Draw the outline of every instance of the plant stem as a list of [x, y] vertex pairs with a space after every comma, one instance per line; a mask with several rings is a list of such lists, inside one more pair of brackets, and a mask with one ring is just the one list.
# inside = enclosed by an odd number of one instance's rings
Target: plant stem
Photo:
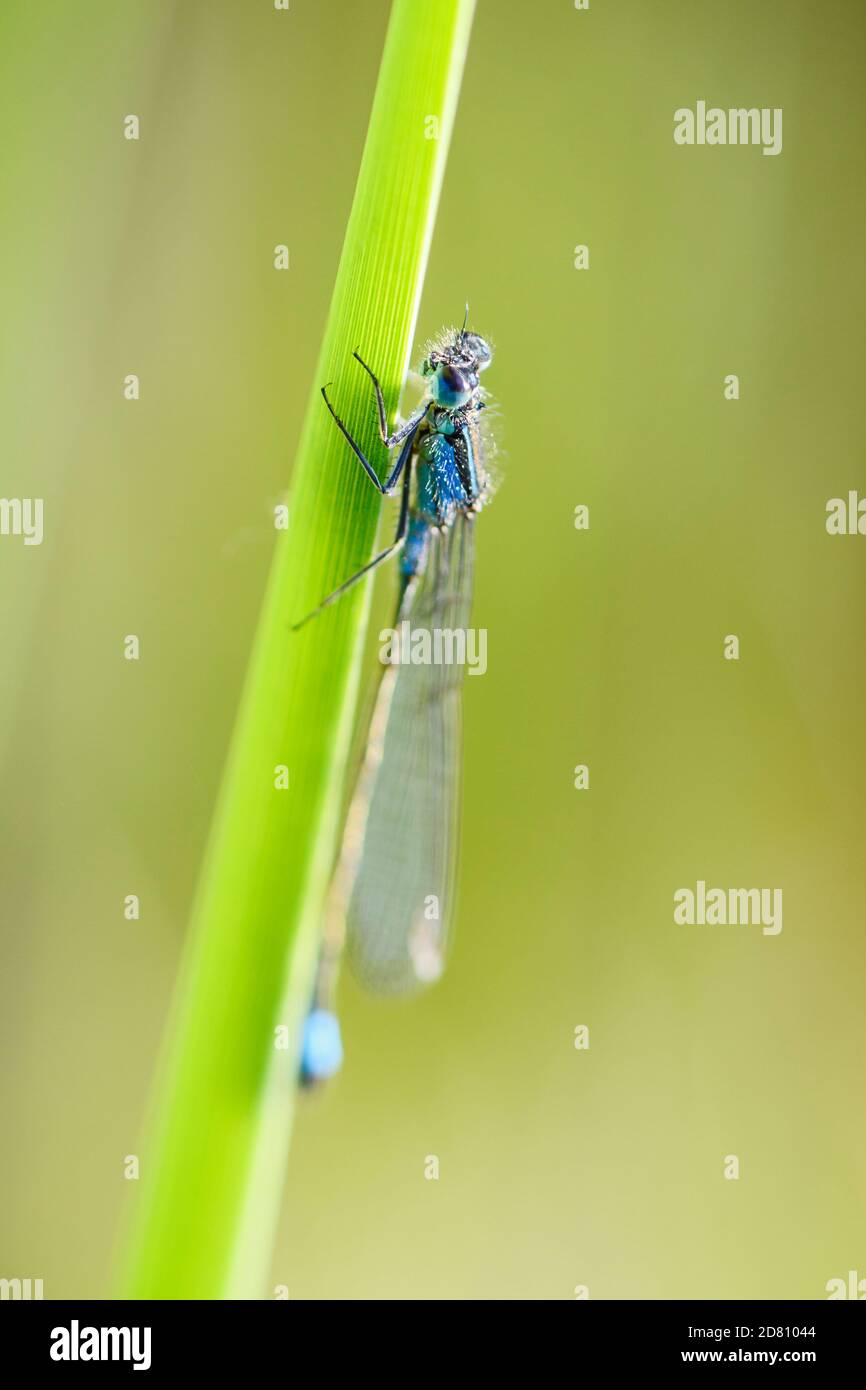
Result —
[[[322, 909], [335, 850], [369, 603], [369, 584], [362, 584], [297, 634], [289, 627], [372, 554], [381, 501], [327, 414], [317, 386], [334, 379], [342, 416], [373, 459], [384, 455], [372, 422], [369, 379], [350, 357], [356, 345], [376, 368], [389, 410], [395, 409], [404, 381], [474, 8], [474, 0], [394, 0], [363, 158], [294, 474], [290, 532], [279, 537], [201, 876], [167, 1039], [148, 1153], [143, 1157], [136, 1219], [121, 1285], [124, 1298], [262, 1297], [284, 1182], [297, 1075], [297, 1044], [312, 990]], [[291, 1046], [283, 1051], [274, 1045], [277, 1026], [286, 1025]], [[289, 789], [277, 789], [275, 768], [288, 767]], [[431, 116], [438, 120], [438, 138], [432, 138]]]

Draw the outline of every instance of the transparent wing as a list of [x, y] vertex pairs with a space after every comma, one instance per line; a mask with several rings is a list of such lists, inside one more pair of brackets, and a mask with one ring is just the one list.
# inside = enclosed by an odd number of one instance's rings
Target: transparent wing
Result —
[[[382, 994], [403, 992], [433, 982], [443, 970], [454, 908], [461, 772], [461, 697], [471, 603], [474, 538], [472, 520], [460, 515], [446, 532], [431, 532], [426, 569], [407, 593], [398, 618], [398, 628], [408, 620], [412, 645], [403, 647], [401, 664], [386, 667], [372, 723], [367, 753], [348, 827], [356, 839], [355, 870], [348, 912], [348, 956], [354, 973], [365, 986]], [[429, 656], [429, 660], [407, 662], [407, 655]]]

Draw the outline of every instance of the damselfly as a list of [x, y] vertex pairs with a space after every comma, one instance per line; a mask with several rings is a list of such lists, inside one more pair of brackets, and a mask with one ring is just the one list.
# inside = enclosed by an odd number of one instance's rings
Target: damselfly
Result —
[[330, 896], [315, 999], [306, 1024], [302, 1052], [302, 1080], [310, 1083], [330, 1075], [341, 1063], [341, 1047], [333, 1000], [335, 978], [346, 933], [349, 962], [361, 983], [379, 993], [401, 993], [434, 981], [443, 969], [453, 915], [460, 787], [461, 695], [471, 603], [474, 544], [473, 519], [490, 495], [490, 447], [480, 375], [493, 358], [489, 344], [464, 326], [444, 333], [429, 347], [421, 368], [426, 395], [409, 420], [391, 432], [378, 378], [356, 351], [353, 355], [372, 380], [382, 442], [399, 453], [384, 483], [337, 413], [324, 386], [321, 393], [334, 420], [372, 482], [384, 496], [400, 488], [399, 518], [393, 543], [331, 593], [298, 627], [335, 601], [389, 557], [401, 552], [394, 644], [381, 681]]

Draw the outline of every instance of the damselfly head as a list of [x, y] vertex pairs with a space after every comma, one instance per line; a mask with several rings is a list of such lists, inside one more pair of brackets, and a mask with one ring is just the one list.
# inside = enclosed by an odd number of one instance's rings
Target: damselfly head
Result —
[[447, 410], [458, 409], [468, 403], [479, 387], [479, 375], [492, 361], [491, 347], [480, 335], [460, 329], [443, 345], [432, 350], [421, 366], [422, 375], [430, 379], [430, 392], [435, 404]]

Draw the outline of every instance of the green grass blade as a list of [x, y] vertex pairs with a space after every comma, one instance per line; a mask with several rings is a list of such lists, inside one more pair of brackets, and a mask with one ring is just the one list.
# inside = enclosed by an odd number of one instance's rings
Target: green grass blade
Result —
[[[284, 1023], [296, 1039], [310, 995], [322, 907], [339, 828], [339, 810], [360, 676], [361, 648], [369, 603], [365, 584], [296, 635], [289, 626], [371, 555], [380, 511], [379, 499], [327, 415], [317, 385], [333, 379], [342, 415], [374, 459], [383, 458], [374, 430], [369, 380], [350, 358], [357, 345], [378, 370], [389, 409], [396, 407], [404, 379], [472, 19], [475, 0], [394, 1], [359, 178], [294, 474], [290, 530], [278, 543], [199, 887], [166, 1048], [149, 1145], [143, 1157], [136, 1218], [121, 1284], [125, 1298], [263, 1297], [285, 1171], [295, 1090], [296, 1053], [275, 1048], [275, 1027]], [[289, 790], [275, 788], [275, 767], [289, 767]], [[458, 304], [466, 287], [454, 285]]]

